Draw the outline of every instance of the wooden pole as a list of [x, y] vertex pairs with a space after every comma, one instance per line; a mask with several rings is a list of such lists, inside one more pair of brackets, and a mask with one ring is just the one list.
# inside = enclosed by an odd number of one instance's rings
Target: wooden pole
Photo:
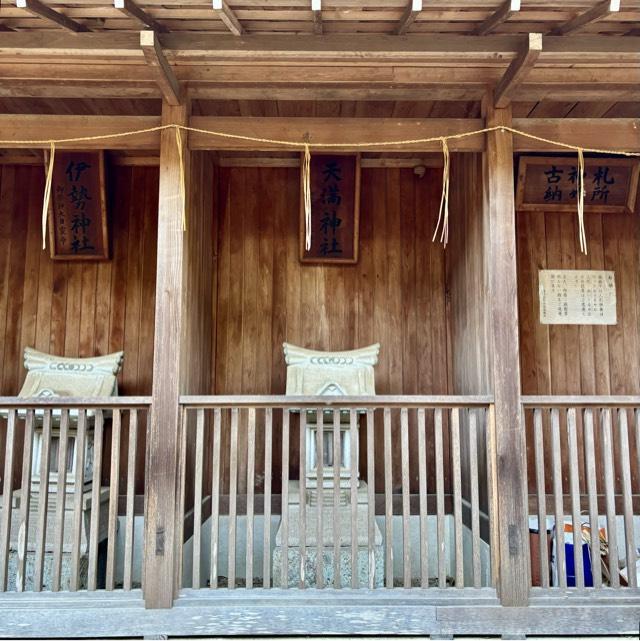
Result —
[[[179, 404], [182, 382], [182, 323], [184, 234], [182, 227], [182, 195], [180, 185], [180, 166], [175, 131], [169, 128], [161, 133], [160, 152], [155, 331], [151, 420], [147, 448], [147, 508], [145, 522], [145, 562], [144, 595], [146, 608], [171, 608], [175, 594], [175, 577], [181, 551], [181, 542], [176, 539], [179, 516], [177, 512], [179, 425], [180, 419]], [[162, 110], [162, 124], [189, 124], [189, 104], [173, 107], [164, 100]]]
[[[509, 132], [496, 131], [487, 134], [487, 142], [483, 160], [485, 216], [489, 226], [488, 244], [489, 278], [496, 433], [499, 564], [498, 588], [502, 606], [526, 606], [528, 602], [530, 579], [530, 570], [526, 478], [525, 436], [520, 407], [521, 386], [520, 380], [514, 187], [513, 138]], [[487, 127], [511, 124], [511, 107], [494, 108], [492, 95], [487, 97], [482, 104]]]

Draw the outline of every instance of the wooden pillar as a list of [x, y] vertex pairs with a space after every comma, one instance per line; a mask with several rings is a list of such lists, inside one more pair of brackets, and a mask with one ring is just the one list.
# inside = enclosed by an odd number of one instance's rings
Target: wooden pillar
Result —
[[[153, 401], [147, 444], [147, 462], [144, 561], [144, 587], [145, 605], [149, 608], [171, 608], [175, 594], [175, 578], [181, 554], [181, 542], [177, 541], [179, 515], [177, 509], [179, 430], [179, 399], [183, 378], [183, 353], [184, 239], [182, 224], [182, 196], [180, 188], [180, 165], [175, 130], [170, 128], [161, 132], [160, 155], [155, 326], [152, 397]], [[189, 105], [171, 106], [164, 100], [162, 110], [162, 124], [188, 124]], [[182, 134], [185, 141], [185, 168], [188, 177], [188, 153], [186, 149], [186, 136]]]
[[[526, 444], [520, 405], [521, 386], [520, 380], [519, 343], [514, 185], [513, 138], [512, 133], [498, 131], [487, 134], [487, 144], [483, 159], [485, 219], [488, 223], [487, 251], [491, 313], [491, 331], [495, 408], [495, 441], [497, 461], [497, 479], [499, 574], [498, 588], [502, 604], [506, 606], [526, 606], [529, 597], [530, 571], [526, 474]], [[489, 96], [482, 105], [487, 127], [511, 124], [511, 107], [497, 108], [493, 107], [493, 97]]]

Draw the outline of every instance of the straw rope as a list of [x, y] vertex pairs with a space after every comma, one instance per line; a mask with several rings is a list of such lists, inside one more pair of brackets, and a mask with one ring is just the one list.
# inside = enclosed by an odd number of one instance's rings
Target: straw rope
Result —
[[175, 130], [176, 142], [179, 160], [180, 174], [180, 191], [182, 210], [182, 228], [183, 232], [186, 231], [186, 194], [184, 162], [183, 145], [182, 137], [179, 126]]
[[53, 173], [55, 154], [55, 142], [50, 142], [50, 151], [45, 183], [42, 214], [42, 249], [46, 249], [46, 240], [47, 222]]
[[186, 229], [186, 204], [184, 167], [181, 131], [196, 133], [222, 138], [267, 144], [298, 149], [304, 151], [303, 170], [303, 187], [306, 231], [305, 238], [305, 246], [308, 250], [311, 245], [311, 217], [310, 162], [312, 149], [338, 149], [347, 147], [360, 149], [371, 148], [398, 147], [435, 142], [441, 142], [444, 159], [443, 188], [438, 223], [434, 235], [434, 241], [441, 223], [442, 225], [440, 240], [446, 245], [448, 238], [449, 151], [448, 141], [461, 139], [494, 132], [506, 132], [555, 147], [577, 152], [579, 165], [578, 204], [579, 238], [581, 250], [586, 253], [586, 236], [584, 228], [584, 153], [615, 155], [629, 157], [640, 157], [640, 152], [579, 146], [525, 132], [506, 125], [499, 125], [461, 133], [423, 138], [347, 143], [325, 143], [266, 138], [204, 129], [178, 124], [168, 124], [136, 130], [96, 135], [44, 140], [20, 139], [0, 140], [0, 146], [15, 146], [50, 145], [51, 153], [45, 188], [45, 201], [43, 205], [43, 246], [45, 241], [46, 211], [49, 202], [55, 145], [78, 143], [114, 139], [158, 132], [174, 128], [180, 157], [180, 186], [183, 203], [183, 229]]

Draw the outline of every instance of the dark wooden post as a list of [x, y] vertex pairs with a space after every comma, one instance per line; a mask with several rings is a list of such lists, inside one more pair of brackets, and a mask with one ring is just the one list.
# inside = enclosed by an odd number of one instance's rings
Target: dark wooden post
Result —
[[[512, 134], [504, 131], [487, 133], [487, 146], [484, 155], [484, 194], [485, 212], [489, 225], [489, 236], [487, 240], [491, 315], [491, 329], [495, 407], [495, 441], [497, 460], [497, 479], [499, 575], [498, 588], [502, 604], [508, 606], [524, 606], [528, 603], [530, 575], [526, 473], [526, 444], [520, 404], [521, 387], [520, 378], [517, 288], [513, 145]], [[488, 96], [483, 105], [486, 126], [511, 125], [511, 107], [494, 108], [492, 96]]]
[[[176, 540], [179, 516], [177, 512], [179, 425], [179, 400], [183, 378], [181, 370], [182, 354], [184, 236], [182, 226], [182, 196], [180, 188], [180, 165], [175, 130], [169, 129], [161, 132], [160, 160], [154, 358], [151, 420], [147, 444], [147, 468], [146, 489], [144, 593], [146, 608], [171, 608], [175, 594], [175, 578], [181, 552], [181, 542]], [[164, 101], [162, 111], [162, 124], [188, 124], [189, 105], [173, 106]], [[188, 153], [186, 149], [186, 136], [182, 135], [185, 142], [185, 168], [188, 177]]]

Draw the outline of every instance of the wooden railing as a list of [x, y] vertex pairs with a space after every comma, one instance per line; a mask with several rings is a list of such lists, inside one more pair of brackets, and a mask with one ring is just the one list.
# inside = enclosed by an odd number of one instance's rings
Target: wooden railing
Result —
[[[495, 477], [491, 397], [306, 397], [258, 396], [197, 397], [182, 397], [183, 421], [181, 440], [181, 507], [185, 549], [182, 585], [186, 587], [341, 588], [491, 586], [496, 546], [489, 545], [495, 535], [493, 481]], [[329, 477], [309, 488], [310, 481], [325, 478], [325, 465], [330, 467]], [[306, 437], [308, 424], [315, 426], [315, 436]]]
[[[638, 587], [637, 550], [640, 543], [640, 397], [523, 397], [529, 465], [528, 478], [530, 497], [530, 513], [537, 516], [537, 561], [533, 568], [534, 584], [544, 587]], [[567, 542], [573, 548], [567, 556]]]
[[[140, 587], [141, 575], [134, 550], [135, 515], [142, 512], [142, 506], [136, 504], [136, 481], [139, 494], [144, 493], [144, 446], [150, 398], [117, 397], [101, 399], [77, 398], [60, 398], [32, 399], [0, 397], [0, 460], [4, 461], [0, 491], [0, 591], [90, 590]], [[117, 558], [119, 520], [124, 525], [124, 558]]]

